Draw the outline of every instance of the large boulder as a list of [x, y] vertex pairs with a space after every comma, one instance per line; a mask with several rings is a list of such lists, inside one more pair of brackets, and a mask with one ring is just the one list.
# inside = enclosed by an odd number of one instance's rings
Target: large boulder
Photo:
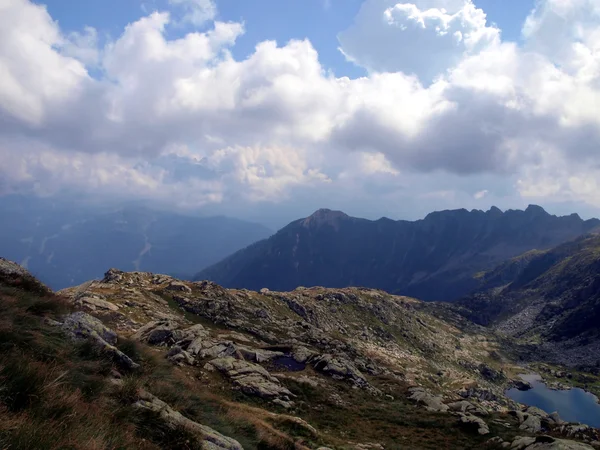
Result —
[[146, 392], [142, 392], [139, 399], [134, 405], [134, 407], [156, 413], [163, 422], [168, 426], [173, 429], [181, 427], [203, 438], [203, 447], [207, 450], [244, 450], [239, 442], [229, 437], [225, 436], [211, 428], [193, 421], [187, 418], [164, 402], [151, 394]]
[[450, 411], [462, 413], [467, 413], [476, 415], [485, 416], [489, 415], [488, 411], [480, 406], [468, 401], [464, 400], [447, 404], [448, 408], [449, 406]]
[[448, 405], [444, 404], [441, 396], [437, 396], [432, 394], [428, 392], [423, 388], [419, 387], [409, 388], [409, 399], [414, 400], [418, 404], [425, 406], [426, 410], [437, 412], [447, 412], [449, 409]]
[[63, 320], [62, 328], [67, 334], [76, 339], [100, 338], [105, 342], [112, 345], [116, 344], [117, 340], [117, 335], [114, 331], [107, 327], [98, 319], [84, 312], [79, 311], [69, 315]]
[[260, 365], [254, 364], [244, 360], [236, 359], [232, 357], [226, 357], [224, 358], [218, 358], [209, 362], [208, 365], [213, 367], [222, 373], [230, 379], [245, 393], [249, 395], [255, 395], [264, 398], [273, 398], [282, 397], [285, 401], [294, 396], [287, 388], [281, 385], [279, 381]]
[[61, 326], [62, 330], [73, 339], [80, 340], [86, 340], [92, 343], [101, 351], [109, 355], [122, 367], [129, 370], [133, 370], [139, 368], [139, 364], [136, 363], [130, 358], [114, 346], [117, 342], [117, 334], [106, 326], [98, 319], [84, 312], [77, 312], [67, 316], [64, 320]]
[[466, 414], [460, 413], [459, 417], [459, 421], [462, 427], [470, 431], [476, 432], [480, 435], [486, 435], [490, 433], [490, 430], [486, 422], [482, 419], [471, 414]]
[[363, 374], [359, 371], [351, 361], [344, 357], [330, 354], [325, 354], [316, 357], [311, 360], [313, 367], [317, 370], [327, 374], [335, 378], [344, 379], [349, 379], [358, 385], [365, 386], [368, 384], [366, 379]]

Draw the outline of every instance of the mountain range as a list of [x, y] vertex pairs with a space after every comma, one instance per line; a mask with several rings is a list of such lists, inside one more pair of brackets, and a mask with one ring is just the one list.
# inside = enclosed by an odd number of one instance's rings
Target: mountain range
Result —
[[360, 286], [382, 289], [391, 293], [406, 295], [425, 300], [451, 301], [462, 297], [479, 288], [482, 281], [478, 274], [514, 257], [535, 249], [546, 250], [590, 232], [600, 225], [597, 219], [583, 220], [576, 214], [560, 217], [549, 214], [540, 206], [530, 205], [525, 211], [509, 210], [504, 212], [494, 207], [487, 211], [461, 209], [435, 212], [418, 221], [391, 220], [386, 218], [373, 221], [351, 217], [341, 212], [321, 208], [309, 217], [292, 222], [272, 236], [237, 252], [220, 262], [202, 271], [194, 277], [198, 280], [208, 279], [231, 288], [290, 290], [300, 286], [314, 286], [335, 287]]
[[128, 205], [117, 208], [76, 207], [64, 202], [56, 202], [28, 197], [0, 197], [0, 209], [2, 216], [0, 223], [0, 254], [25, 266], [43, 282], [55, 289], [76, 285], [90, 279], [101, 277], [108, 267], [118, 267], [124, 270], [141, 270], [172, 274], [183, 278], [190, 277], [200, 269], [217, 262], [229, 254], [271, 234], [270, 230], [262, 225], [226, 217], [200, 217], [156, 210], [136, 205]]

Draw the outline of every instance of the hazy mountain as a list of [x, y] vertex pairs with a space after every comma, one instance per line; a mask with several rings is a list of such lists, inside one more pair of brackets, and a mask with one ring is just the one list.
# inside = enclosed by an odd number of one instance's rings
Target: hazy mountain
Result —
[[158, 211], [138, 206], [129, 206], [115, 210], [71, 207], [65, 203], [19, 197], [0, 198], [0, 209], [2, 216], [0, 223], [0, 253], [26, 267], [41, 280], [53, 288], [57, 289], [81, 283], [86, 280], [99, 277], [110, 267], [172, 274], [182, 277], [190, 277], [200, 269], [216, 262], [231, 253], [269, 235], [271, 231], [261, 225], [225, 217], [198, 217]]
[[293, 222], [269, 238], [240, 251], [196, 275], [195, 279], [209, 279], [228, 287], [259, 289], [265, 287], [277, 290], [289, 290], [299, 286], [317, 286], [333, 287], [362, 286], [382, 289], [427, 300], [452, 300], [467, 294], [480, 285], [477, 273], [492, 268], [501, 262], [533, 249], [545, 250], [577, 237], [597, 227], [600, 223], [597, 219], [584, 221], [576, 214], [560, 217], [549, 214], [540, 207], [531, 205], [525, 211], [511, 210], [504, 212], [494, 207], [486, 212], [478, 210], [458, 210], [435, 212], [418, 221], [395, 221], [385, 218], [374, 221], [350, 217], [343, 213], [322, 209], [307, 218]]

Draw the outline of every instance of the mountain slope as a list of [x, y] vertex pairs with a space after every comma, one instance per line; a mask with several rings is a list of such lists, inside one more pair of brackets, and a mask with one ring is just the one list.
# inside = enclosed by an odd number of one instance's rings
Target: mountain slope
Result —
[[90, 279], [101, 277], [107, 267], [118, 267], [124, 270], [146, 270], [161, 273], [176, 274], [181, 277], [190, 277], [200, 269], [216, 262], [231, 253], [271, 234], [268, 229], [260, 225], [224, 217], [198, 217], [151, 210], [140, 207], [128, 207], [113, 211], [95, 211], [90, 208], [82, 210], [65, 205], [27, 201], [11, 201], [4, 197], [0, 201], [0, 208], [3, 219], [0, 223], [0, 252], [9, 258], [20, 262], [44, 282], [56, 289], [79, 284]]
[[300, 289], [290, 292], [255, 292], [224, 289], [210, 282], [188, 283], [163, 275], [110, 269], [101, 281], [94, 281], [54, 294], [16, 265], [0, 258], [0, 448], [30, 450], [141, 448], [224, 450], [304, 450], [327, 447], [343, 450], [389, 449], [490, 448], [593, 450], [589, 443], [599, 440], [598, 430], [563, 422], [555, 415], [516, 404], [503, 395], [516, 366], [490, 330], [471, 325], [463, 330], [431, 315], [421, 301], [367, 289]]
[[576, 215], [558, 217], [548, 214], [541, 207], [531, 206], [524, 211], [501, 211], [495, 207], [486, 212], [461, 210], [435, 212], [415, 222], [389, 220], [385, 218], [375, 221], [353, 218], [339, 212], [321, 209], [308, 218], [293, 222], [268, 239], [257, 243], [200, 272], [194, 279], [208, 279], [228, 287], [255, 289], [265, 287], [280, 290], [288, 290], [300, 286], [324, 286], [329, 287], [362, 286], [377, 288], [426, 300], [452, 300], [462, 296], [478, 286], [480, 282], [473, 276], [478, 272], [492, 268], [498, 263], [532, 249], [548, 249], [586, 233], [600, 224], [596, 219], [584, 221]]
[[600, 234], [591, 234], [561, 245], [553, 249], [528, 255], [508, 262], [484, 275], [485, 281], [480, 291], [458, 301], [456, 305], [463, 308], [462, 314], [478, 323], [493, 326], [501, 332], [535, 342], [551, 342], [547, 347], [558, 354], [560, 349], [563, 353], [561, 361], [571, 360], [591, 364], [600, 362], [597, 351], [600, 347]]

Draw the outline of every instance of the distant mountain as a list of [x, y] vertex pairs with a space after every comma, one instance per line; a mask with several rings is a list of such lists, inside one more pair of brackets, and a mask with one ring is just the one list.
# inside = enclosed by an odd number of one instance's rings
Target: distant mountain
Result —
[[[591, 234], [549, 250], [526, 255], [510, 261], [483, 275], [484, 283], [481, 290], [458, 301], [455, 305], [461, 308], [461, 314], [480, 324], [494, 327], [502, 333], [538, 342], [554, 342], [553, 349], [562, 348], [558, 343], [567, 343], [570, 348], [590, 345], [594, 345], [594, 351], [576, 352], [572, 356], [580, 359], [587, 355], [595, 362], [599, 360], [598, 353], [600, 349], [600, 234]], [[567, 354], [562, 354], [560, 360], [566, 362]]]
[[315, 286], [334, 287], [361, 286], [381, 289], [426, 300], [454, 300], [476, 289], [481, 283], [478, 273], [494, 267], [499, 263], [533, 249], [545, 250], [589, 232], [600, 225], [597, 219], [584, 221], [576, 214], [560, 217], [549, 214], [540, 207], [531, 205], [525, 211], [511, 210], [504, 212], [494, 207], [486, 212], [478, 210], [468, 211], [463, 209], [430, 213], [425, 219], [414, 221], [395, 221], [385, 218], [374, 221], [350, 217], [341, 212], [322, 209], [307, 218], [293, 222], [268, 239], [256, 243], [197, 274], [195, 279], [209, 279], [227, 287], [255, 289], [266, 288], [284, 291], [300, 286]]
[[92, 208], [75, 208], [60, 202], [44, 201], [38, 199], [5, 197], [0, 199], [0, 253], [26, 267], [42, 281], [54, 289], [58, 289], [79, 284], [90, 279], [101, 277], [108, 268], [115, 267], [124, 270], [137, 270], [176, 275], [183, 278], [190, 277], [199, 270], [220, 260], [227, 255], [271, 234], [270, 230], [261, 225], [225, 217], [200, 217], [157, 211], [138, 206], [126, 207], [113, 211], [107, 210], [97, 211]]

